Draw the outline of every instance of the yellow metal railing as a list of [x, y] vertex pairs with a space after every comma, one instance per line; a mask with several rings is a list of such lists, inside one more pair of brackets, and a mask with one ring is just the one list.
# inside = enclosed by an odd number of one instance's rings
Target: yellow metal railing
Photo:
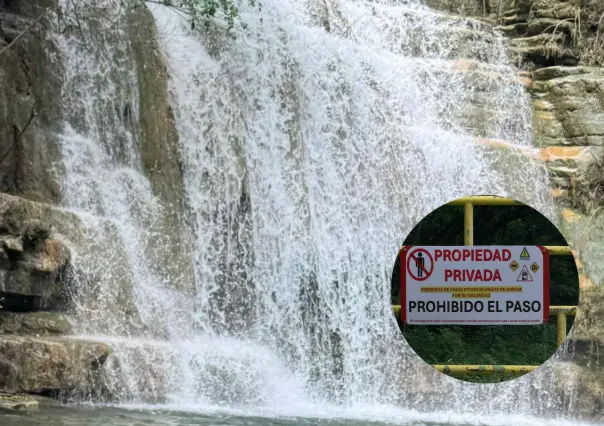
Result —
[[[494, 196], [475, 196], [461, 198], [447, 204], [447, 205], [464, 206], [464, 245], [469, 246], [473, 245], [474, 237], [473, 239], [474, 217], [473, 210], [474, 206], [520, 206], [524, 204], [509, 198]], [[492, 374], [497, 373], [524, 374], [534, 370], [539, 366], [496, 365], [433, 365], [433, 367], [442, 372], [455, 375], [464, 374]], [[577, 310], [577, 306], [550, 306], [550, 315], [557, 315], [557, 342], [558, 346], [562, 345], [566, 337], [567, 317], [576, 315]], [[569, 246], [545, 246], [551, 256], [567, 256], [573, 254]], [[393, 310], [396, 316], [400, 317], [401, 305], [393, 305]]]
[[434, 368], [441, 372], [453, 375], [470, 374], [493, 374], [497, 373], [516, 374], [524, 374], [535, 370], [539, 366], [527, 365], [453, 365], [446, 365], [433, 365]]

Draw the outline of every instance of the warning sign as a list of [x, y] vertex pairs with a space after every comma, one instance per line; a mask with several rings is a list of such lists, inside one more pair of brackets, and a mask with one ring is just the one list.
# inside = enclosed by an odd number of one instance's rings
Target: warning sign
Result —
[[514, 272], [518, 269], [519, 265], [517, 261], [515, 260], [514, 260], [510, 263], [510, 267]]
[[[543, 324], [549, 318], [549, 253], [544, 247], [537, 246], [405, 246], [401, 250], [401, 320], [407, 324], [436, 325], [440, 324], [495, 325]], [[516, 259], [533, 261], [530, 266], [520, 264]]]
[[533, 279], [531, 275], [528, 270], [527, 266], [525, 265], [524, 265], [517, 279], [518, 282], [533, 282]]

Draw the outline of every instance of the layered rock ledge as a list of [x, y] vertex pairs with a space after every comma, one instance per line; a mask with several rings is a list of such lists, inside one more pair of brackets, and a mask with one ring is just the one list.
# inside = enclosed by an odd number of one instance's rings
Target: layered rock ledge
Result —
[[0, 388], [7, 392], [14, 393], [26, 393], [46, 395], [56, 395], [60, 393], [87, 395], [100, 393], [102, 389], [101, 367], [111, 352], [108, 346], [102, 343], [85, 341], [67, 337], [33, 337], [13, 335], [1, 335], [0, 340]]
[[19, 197], [0, 193], [0, 392], [14, 396], [0, 395], [0, 409], [12, 411], [29, 411], [37, 407], [37, 402], [20, 395], [31, 394], [68, 397], [74, 395], [97, 395], [102, 392], [101, 367], [109, 355], [109, 347], [101, 343], [82, 340], [66, 336], [73, 331], [69, 316], [69, 282], [71, 266], [71, 252], [68, 246], [68, 240], [82, 237], [82, 225], [76, 216], [47, 204], [30, 201]]

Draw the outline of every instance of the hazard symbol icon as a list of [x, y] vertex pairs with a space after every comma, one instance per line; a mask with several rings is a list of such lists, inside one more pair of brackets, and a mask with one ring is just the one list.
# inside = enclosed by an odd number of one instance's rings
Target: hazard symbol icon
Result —
[[524, 265], [518, 277], [517, 281], [520, 282], [531, 282], [534, 280], [533, 279], [526, 265]]
[[509, 265], [513, 272], [514, 272], [518, 269], [519, 265], [517, 261], [515, 260], [513, 260]]

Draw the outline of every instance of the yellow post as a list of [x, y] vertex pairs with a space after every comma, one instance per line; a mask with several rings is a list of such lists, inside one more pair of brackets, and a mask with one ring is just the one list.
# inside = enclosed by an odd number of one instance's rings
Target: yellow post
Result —
[[572, 250], [567, 246], [545, 246], [551, 256], [561, 256], [572, 255]]
[[566, 327], [567, 329], [566, 313], [564, 312], [558, 312], [557, 315], [557, 342], [558, 346], [562, 345], [566, 337]]
[[516, 374], [520, 375], [528, 373], [539, 367], [540, 366], [520, 365], [431, 365], [438, 371], [452, 375], [471, 374], [490, 374], [499, 373]]
[[575, 316], [577, 313], [577, 306], [550, 306], [550, 315], [556, 314], [563, 313], [566, 315]]
[[476, 206], [482, 206], [486, 205], [495, 206], [518, 206], [523, 204], [512, 199], [503, 197], [495, 196], [473, 196], [469, 197], [464, 197], [453, 201], [448, 203], [447, 205], [464, 205], [469, 202]]
[[473, 205], [471, 201], [469, 201], [464, 204], [464, 245], [469, 246], [473, 246]]

